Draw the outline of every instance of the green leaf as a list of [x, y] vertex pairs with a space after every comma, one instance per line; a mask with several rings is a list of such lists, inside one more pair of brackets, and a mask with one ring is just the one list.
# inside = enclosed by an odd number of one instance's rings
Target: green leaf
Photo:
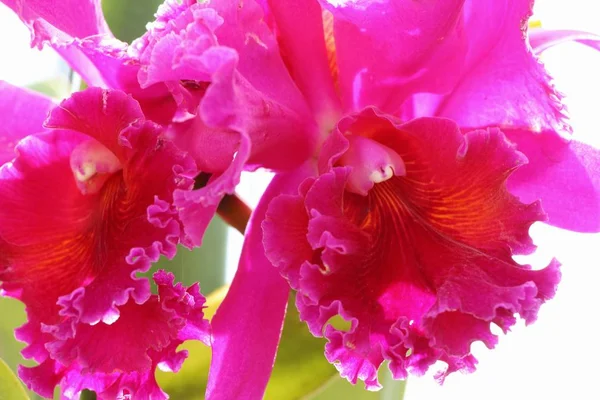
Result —
[[[2, 316], [0, 324], [0, 358], [14, 371], [16, 371], [17, 365], [21, 364], [27, 366], [32, 366], [37, 364], [31, 360], [24, 360], [19, 352], [25, 347], [24, 343], [17, 341], [14, 336], [14, 330], [18, 327], [24, 324], [26, 320], [25, 307], [20, 301], [6, 297], [0, 297], [0, 310], [2, 310]], [[43, 399], [33, 392], [26, 390], [30, 399]]]
[[70, 94], [70, 83], [68, 77], [60, 75], [48, 80], [35, 82], [27, 86], [28, 88], [40, 93], [44, 94], [55, 99], [62, 99], [68, 97]]
[[379, 376], [381, 383], [382, 381], [383, 388], [381, 392], [380, 400], [403, 400], [405, 395], [407, 382], [406, 380], [394, 380], [392, 376], [390, 371], [386, 368], [382, 368]]
[[0, 357], [14, 370], [18, 364], [23, 362], [20, 352], [24, 345], [16, 340], [14, 336], [14, 330], [25, 322], [26, 318], [23, 304], [14, 299], [4, 297], [0, 297], [0, 310], [2, 310], [2, 323], [0, 323]]
[[172, 260], [161, 258], [153, 267], [150, 272], [149, 276], [159, 269], [164, 269], [175, 274], [176, 280], [188, 286], [196, 282], [200, 282], [202, 293], [210, 293], [225, 284], [225, 267], [227, 232], [227, 226], [219, 217], [215, 217], [211, 222], [203, 238], [203, 242], [202, 247], [196, 248], [191, 251], [181, 245], [176, 255]]
[[0, 359], [0, 400], [28, 400], [29, 398], [20, 382], [14, 373], [2, 359]]
[[314, 392], [302, 398], [304, 400], [344, 400], [348, 399], [359, 400], [403, 400], [406, 386], [406, 381], [394, 380], [389, 369], [382, 367], [379, 372], [379, 379], [383, 386], [383, 390], [376, 392], [368, 391], [364, 388], [364, 384], [360, 381], [355, 385], [350, 384], [347, 380], [342, 378], [337, 374], [333, 377], [323, 386]]
[[163, 0], [102, 0], [102, 6], [105, 18], [111, 30], [116, 37], [123, 41], [129, 42], [141, 36], [145, 31], [145, 25], [149, 22], [154, 20], [154, 15], [159, 5], [163, 3]]
[[320, 388], [334, 377], [338, 376], [337, 370], [325, 359], [324, 354], [325, 339], [313, 337], [305, 323], [300, 321], [299, 314], [295, 306], [295, 296], [291, 295], [289, 302], [282, 337], [273, 372], [264, 398], [288, 400], [300, 399]]
[[[358, 400], [380, 400], [381, 398], [380, 392], [371, 392], [366, 390], [361, 382], [355, 385], [350, 384], [346, 379], [340, 377], [337, 373], [324, 385], [315, 391], [302, 398], [304, 400], [343, 400], [347, 399]], [[394, 400], [401, 400], [400, 398]]]

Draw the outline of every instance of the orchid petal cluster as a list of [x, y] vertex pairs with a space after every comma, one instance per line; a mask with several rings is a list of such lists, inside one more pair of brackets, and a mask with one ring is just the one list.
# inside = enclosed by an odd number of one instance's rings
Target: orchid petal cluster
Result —
[[[20, 299], [27, 305], [28, 322], [15, 332], [18, 338], [28, 344], [22, 354], [41, 363], [38, 367], [20, 369], [20, 374], [40, 395], [51, 396], [55, 386], [60, 383], [67, 399], [87, 387], [102, 393], [138, 392], [161, 393], [154, 380], [154, 370], [160, 362], [177, 367], [184, 354], [176, 352], [176, 346], [184, 340], [209, 341], [209, 329], [202, 310], [204, 301], [197, 286], [186, 289], [173, 283], [173, 277], [163, 272], [156, 273], [155, 280], [160, 289], [158, 295], [151, 295], [149, 280], [135, 277], [136, 273], [146, 271], [162, 255], [173, 258], [183, 230], [172, 199], [175, 189], [192, 187], [195, 166], [191, 158], [172, 144], [160, 137], [161, 127], [146, 120], [137, 103], [124, 92], [94, 88], [75, 94], [51, 110], [46, 122], [19, 142], [16, 148], [18, 156], [0, 169], [2, 230], [0, 244], [2, 255], [0, 274], [3, 294]], [[22, 91], [16, 95], [22, 100], [37, 97]], [[107, 350], [89, 345], [98, 341], [106, 344]]]
[[[441, 2], [347, 1], [165, 0], [144, 35], [129, 45], [115, 38], [104, 21], [99, 1], [3, 0], [32, 31], [32, 46], [52, 46], [90, 86], [60, 102], [0, 82], [0, 110], [6, 116], [0, 134], [0, 293], [24, 302], [29, 320], [15, 334], [28, 345], [22, 353], [39, 364], [18, 372], [28, 387], [49, 399], [58, 384], [64, 399], [77, 399], [84, 388], [94, 390], [100, 398], [167, 399], [154, 378], [156, 368], [177, 372], [188, 354], [176, 348], [186, 340], [198, 340], [213, 348], [206, 395], [208, 399], [261, 399], [275, 358], [290, 289], [296, 292], [296, 306], [312, 335], [327, 338], [324, 355], [349, 382], [363, 381], [367, 389], [378, 390], [377, 372], [385, 361], [396, 380], [423, 373], [439, 360], [447, 365], [437, 376], [440, 381], [453, 372], [474, 372], [477, 362], [469, 347], [477, 340], [492, 348], [499, 342], [492, 325], [507, 333], [520, 317], [528, 324], [536, 320], [539, 307], [554, 296], [561, 275], [557, 259], [538, 271], [514, 261], [513, 256], [535, 251], [528, 230], [536, 220], [579, 232], [600, 232], [600, 151], [573, 140], [559, 92], [535, 54], [563, 41], [575, 40], [600, 50], [596, 36], [574, 31], [526, 31], [534, 1], [453, 0]], [[152, 277], [158, 289], [154, 295], [144, 274], [162, 256], [172, 259], [179, 245], [196, 248], [224, 196], [234, 194], [242, 171], [268, 168], [276, 174], [249, 221], [238, 269], [227, 295], [210, 324], [203, 315], [205, 301], [198, 284], [185, 288], [162, 270]], [[346, 329], [331, 323], [338, 317], [348, 322]]]

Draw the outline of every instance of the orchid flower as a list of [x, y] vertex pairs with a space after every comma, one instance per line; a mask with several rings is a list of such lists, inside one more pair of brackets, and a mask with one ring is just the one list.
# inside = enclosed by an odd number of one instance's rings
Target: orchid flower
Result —
[[[209, 328], [202, 311], [204, 302], [197, 284], [187, 289], [174, 282], [174, 277], [164, 272], [155, 273], [158, 295], [151, 295], [148, 278], [135, 278], [136, 272], [145, 272], [162, 255], [172, 258], [183, 231], [172, 201], [174, 190], [193, 186], [194, 163], [192, 159], [169, 142], [160, 138], [161, 127], [145, 119], [137, 102], [123, 92], [92, 88], [75, 94], [55, 108], [49, 99], [2, 83], [3, 97], [11, 95], [13, 102], [3, 102], [3, 107], [17, 122], [5, 134], [28, 135], [16, 145], [17, 157], [3, 165], [0, 171], [0, 276], [3, 294], [21, 300], [26, 306], [28, 322], [16, 331], [17, 338], [28, 344], [22, 354], [39, 362], [38, 367], [20, 367], [20, 377], [40, 395], [51, 397], [57, 384], [61, 385], [64, 399], [76, 398], [83, 388], [92, 388], [102, 398], [114, 398], [125, 393], [146, 398], [166, 398], [153, 377], [156, 367], [177, 371], [187, 354], [176, 347], [185, 340], [200, 340], [209, 344]], [[43, 127], [40, 122], [49, 108], [50, 114]]]
[[[92, 88], [74, 95], [57, 106], [40, 96], [2, 84], [0, 106], [11, 118], [0, 139], [0, 277], [3, 292], [26, 303], [29, 320], [17, 335], [29, 345], [23, 354], [41, 364], [20, 375], [36, 392], [48, 397], [59, 383], [65, 398], [76, 398], [83, 388], [95, 389], [101, 399], [129, 393], [140, 398], [165, 398], [152, 376], [156, 366], [177, 371], [186, 356], [175, 349], [184, 340], [195, 339], [212, 345], [213, 354], [206, 396], [210, 399], [261, 399], [273, 365], [290, 288], [297, 292], [297, 308], [313, 335], [327, 337], [325, 355], [350, 382], [364, 381], [367, 389], [378, 389], [377, 370], [386, 360], [396, 380], [423, 373], [438, 360], [448, 364], [438, 377], [476, 369], [469, 345], [478, 340], [493, 348], [498, 339], [489, 329], [495, 323], [506, 333], [519, 316], [531, 324], [542, 304], [553, 296], [561, 275], [556, 259], [541, 271], [516, 263], [511, 256], [535, 249], [527, 231], [535, 220], [582, 232], [600, 232], [600, 153], [589, 146], [568, 140], [569, 129], [559, 95], [530, 47], [526, 33], [533, 0], [488, 1], [454, 0], [444, 2], [342, 1], [165, 1], [145, 35], [130, 45], [115, 40], [104, 21], [99, 1], [2, 0], [31, 28], [33, 46], [51, 45]], [[155, 275], [159, 295], [150, 295], [148, 279], [134, 278], [162, 255], [173, 257], [177, 243], [197, 247], [222, 197], [235, 191], [242, 170], [269, 167], [277, 173], [249, 221], [239, 267], [228, 294], [208, 327], [198, 286], [185, 289], [164, 272]], [[577, 32], [541, 34], [530, 40], [540, 51], [563, 40], [577, 40], [594, 47], [598, 38]], [[110, 357], [90, 344], [103, 340], [120, 355]], [[339, 316], [351, 324], [346, 330], [332, 326], [331, 319]], [[16, 141], [18, 156], [11, 161]]]
[[[285, 1], [271, 2], [264, 7], [289, 71], [313, 112], [319, 144], [312, 158], [297, 170], [276, 175], [250, 220], [239, 269], [228, 296], [213, 321], [213, 357], [207, 394], [210, 399], [260, 398], [277, 345], [267, 335], [276, 336], [283, 311], [272, 313], [276, 300], [284, 310], [287, 284], [297, 292], [297, 308], [313, 335], [328, 338], [325, 355], [351, 383], [362, 379], [368, 389], [378, 389], [377, 370], [386, 359], [395, 378], [402, 379], [409, 373], [423, 374], [438, 359], [448, 364], [438, 375], [441, 380], [453, 371], [473, 372], [476, 362], [469, 349], [472, 341], [482, 341], [491, 349], [499, 339], [489, 330], [492, 323], [507, 332], [519, 315], [528, 323], [535, 321], [539, 306], [553, 296], [560, 277], [556, 259], [540, 271], [514, 262], [512, 255], [532, 252], [533, 246], [527, 230], [535, 220], [586, 233], [599, 231], [599, 151], [581, 143], [568, 141], [569, 128], [560, 99], [544, 69], [532, 53], [525, 34], [532, 1], [488, 2], [460, 1], [431, 4], [386, 2], [305, 2], [302, 6]], [[337, 315], [350, 322], [350, 329], [337, 329], [329, 322]], [[272, 264], [285, 279], [285, 283], [273, 276]], [[548, 45], [550, 39], [540, 38], [539, 46]], [[270, 314], [265, 315], [263, 304], [269, 304]]]

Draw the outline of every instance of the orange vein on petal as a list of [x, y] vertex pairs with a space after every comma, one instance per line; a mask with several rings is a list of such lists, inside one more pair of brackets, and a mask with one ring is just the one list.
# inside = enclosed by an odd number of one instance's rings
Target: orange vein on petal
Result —
[[322, 16], [324, 37], [328, 60], [329, 69], [334, 83], [334, 87], [339, 97], [339, 71], [337, 61], [336, 49], [334, 33], [334, 21], [332, 13], [327, 10], [322, 10]]

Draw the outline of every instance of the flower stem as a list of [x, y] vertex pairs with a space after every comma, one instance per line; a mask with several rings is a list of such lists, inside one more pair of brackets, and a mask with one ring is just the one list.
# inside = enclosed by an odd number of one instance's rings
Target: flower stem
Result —
[[233, 194], [234, 195], [226, 195], [219, 204], [217, 212], [222, 219], [228, 224], [237, 230], [243, 235], [252, 211], [249, 206], [244, 203], [237, 195]]

